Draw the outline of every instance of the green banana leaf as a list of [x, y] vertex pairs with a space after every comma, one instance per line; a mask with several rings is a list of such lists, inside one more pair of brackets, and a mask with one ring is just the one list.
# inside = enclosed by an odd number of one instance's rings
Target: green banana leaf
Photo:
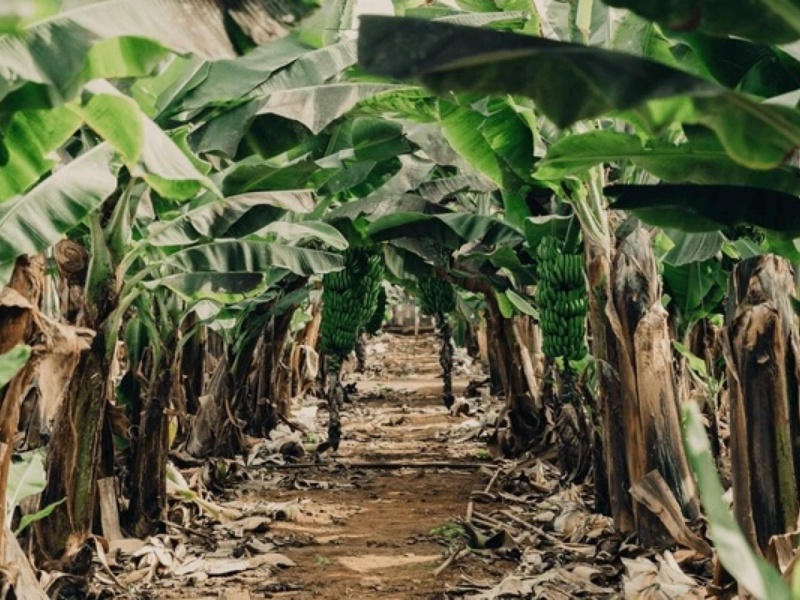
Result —
[[[489, 26], [495, 29], [512, 30], [524, 30], [535, 15], [535, 7], [529, 3], [520, 2], [519, 11], [506, 2], [506, 6], [497, 7], [492, 11], [478, 13], [470, 12], [447, 15], [435, 18], [438, 21], [476, 27], [482, 27]], [[420, 18], [424, 13], [421, 9], [406, 16]], [[504, 9], [497, 12], [497, 8]]]
[[25, 498], [43, 491], [47, 482], [47, 478], [44, 466], [45, 448], [41, 448], [19, 454], [18, 460], [12, 461], [8, 476], [6, 505], [5, 510], [10, 514]]
[[690, 233], [678, 230], [672, 230], [666, 229], [665, 233], [674, 245], [664, 257], [664, 262], [676, 267], [696, 262], [702, 262], [717, 256], [721, 251], [725, 241], [724, 237], [719, 231], [703, 233]]
[[371, 195], [379, 196], [388, 195], [399, 195], [409, 192], [414, 192], [422, 185], [429, 181], [432, 172], [436, 166], [433, 162], [427, 159], [418, 157], [412, 154], [406, 154], [396, 157], [400, 164], [400, 169], [379, 186]]
[[214, 189], [214, 185], [195, 165], [179, 146], [160, 128], [142, 112], [134, 100], [122, 94], [105, 81], [96, 81], [86, 85], [86, 94], [90, 97], [79, 105], [70, 105], [73, 111], [77, 114], [99, 135], [111, 144], [122, 156], [132, 174], [139, 175], [164, 198], [185, 199], [195, 196], [202, 187]]
[[468, 242], [480, 241], [487, 245], [515, 245], [523, 242], [523, 235], [496, 217], [485, 216], [466, 213], [450, 213], [434, 215], [411, 212], [399, 212], [372, 219], [366, 232], [373, 240], [382, 241], [403, 237], [421, 237], [434, 240], [446, 247], [455, 249]]
[[153, 290], [163, 287], [169, 289], [191, 305], [204, 300], [209, 300], [221, 305], [233, 304], [262, 293], [266, 286], [266, 278], [264, 273], [242, 272], [198, 272], [175, 274], [155, 279], [144, 283], [144, 288]]
[[[188, 211], [184, 214], [167, 222], [154, 224], [146, 238], [147, 243], [156, 246], [172, 246], [189, 245], [201, 240], [226, 237], [231, 227], [243, 218], [259, 217], [251, 224], [257, 230], [282, 217], [288, 212], [303, 214], [311, 212], [316, 204], [313, 195], [307, 189], [270, 192], [256, 192], [234, 196], [222, 199], [213, 198], [207, 203]], [[257, 207], [268, 208], [272, 210], [261, 210], [257, 215], [250, 212]]]
[[66, 501], [66, 497], [62, 499], [47, 505], [47, 506], [35, 512], [26, 514], [22, 516], [17, 527], [14, 531], [14, 535], [17, 536], [34, 522], [41, 520], [51, 515], [57, 507]]
[[56, 151], [63, 146], [84, 122], [117, 150], [134, 173], [140, 171], [146, 181], [164, 197], [185, 198], [195, 195], [202, 185], [212, 187], [207, 178], [194, 167], [189, 159], [177, 145], [142, 113], [134, 101], [123, 95], [107, 82], [95, 81], [87, 86], [88, 98], [82, 103], [72, 103], [52, 109], [19, 111], [14, 114], [5, 130], [3, 142], [7, 158], [0, 168], [0, 201], [25, 191], [56, 164], [53, 158]]
[[716, 37], [694, 32], [679, 36], [680, 41], [692, 49], [696, 57], [701, 61], [711, 76], [726, 87], [765, 98], [777, 96], [797, 89], [800, 78], [800, 62], [778, 47], [754, 43], [740, 39]]
[[144, 143], [144, 123], [138, 106], [132, 99], [122, 94], [106, 82], [94, 82], [87, 87], [87, 91], [91, 93], [90, 97], [83, 102], [68, 105], [72, 110], [78, 116], [101, 137], [107, 141], [115, 148], [128, 164], [136, 164], [141, 160]]
[[552, 236], [562, 240], [566, 239], [570, 227], [574, 220], [573, 216], [547, 215], [548, 216], [531, 217], [524, 219], [524, 228], [526, 243], [532, 255], [534, 255], [535, 251], [542, 239], [548, 236]]
[[718, 37], [739, 37], [767, 43], [786, 43], [800, 38], [800, 4], [794, 0], [762, 0], [758, 2], [751, 2], [747, 0], [728, 0], [723, 4], [710, 0], [701, 0], [693, 2], [664, 2], [657, 0], [604, 0], [606, 4], [631, 10], [651, 21], [656, 21], [668, 28], [683, 31], [699, 31]]
[[675, 183], [688, 182], [707, 184], [726, 184], [759, 187], [796, 194], [800, 194], [800, 169], [785, 165], [767, 171], [748, 169], [733, 161], [713, 135], [704, 130], [695, 128], [688, 131], [688, 139], [685, 143], [675, 144], [659, 140], [643, 140], [640, 136], [612, 131], [597, 131], [581, 134], [568, 135], [557, 141], [551, 146], [546, 155], [536, 166], [535, 176], [538, 180], [556, 182], [570, 176], [581, 175], [598, 164], [611, 164], [629, 161], [667, 182]]
[[183, 87], [170, 92], [170, 103], [177, 102], [178, 110], [193, 111], [210, 106], [222, 105], [240, 100], [270, 78], [273, 74], [312, 52], [311, 48], [290, 36], [268, 42], [254, 49], [242, 57], [208, 62], [201, 73], [202, 79], [192, 78], [186, 80]]
[[66, 107], [62, 106], [53, 109], [33, 110], [26, 110], [15, 112], [6, 125], [0, 126], [2, 133], [0, 143], [4, 152], [4, 160], [0, 162], [0, 202], [15, 195], [24, 193], [56, 164], [55, 152], [64, 145], [81, 125], [81, 118]]
[[728, 273], [724, 272], [720, 260], [711, 259], [700, 262], [692, 262], [677, 266], [668, 263], [664, 263], [663, 271], [664, 293], [670, 297], [671, 310], [676, 313], [682, 327], [687, 328], [696, 321], [708, 317], [720, 308], [720, 304], [726, 292]]
[[386, 267], [386, 279], [391, 282], [401, 285], [407, 285], [407, 282], [413, 280], [418, 276], [431, 275], [432, 271], [431, 265], [418, 253], [408, 249], [401, 244], [402, 240], [396, 240], [390, 245], [385, 246], [384, 254]]
[[175, 102], [184, 96], [185, 90], [190, 89], [207, 77], [210, 63], [195, 55], [173, 57], [167, 66], [157, 74], [137, 79], [130, 87], [130, 93], [145, 114], [152, 119], [163, 117], [165, 113], [169, 114]]
[[267, 43], [235, 61], [220, 61], [211, 65], [207, 78], [188, 92], [179, 106], [186, 111], [267, 97], [271, 93], [322, 84], [352, 65], [356, 63], [356, 47], [354, 41], [346, 41], [316, 50], [303, 45], [290, 37]]
[[359, 117], [353, 119], [350, 132], [354, 157], [357, 161], [373, 161], [378, 162], [392, 158], [410, 150], [410, 146], [403, 132], [402, 125], [385, 119], [368, 117]]
[[260, 191], [274, 191], [298, 189], [318, 189], [334, 174], [341, 169], [321, 167], [316, 161], [304, 157], [289, 164], [280, 164], [280, 161], [266, 161], [257, 156], [236, 163], [225, 175], [222, 184], [222, 192], [227, 196], [231, 196]]
[[346, 31], [352, 29], [355, 5], [355, 0], [326, 0], [319, 9], [301, 23], [294, 32], [299, 39], [313, 47], [317, 48], [331, 45], [341, 40]]
[[754, 187], [717, 185], [687, 185], [664, 184], [660, 185], [617, 185], [606, 188], [605, 194], [614, 199], [613, 206], [618, 209], [629, 210], [645, 222], [667, 228], [679, 229], [689, 232], [715, 232], [722, 226], [734, 226], [742, 224], [750, 224], [790, 237], [800, 237], [800, 198], [786, 193]]
[[696, 403], [686, 403], [682, 406], [685, 426], [684, 441], [688, 456], [697, 481], [699, 494], [710, 525], [710, 536], [713, 541], [718, 558], [727, 571], [751, 594], [760, 600], [791, 600], [792, 595], [788, 585], [774, 567], [758, 556], [749, 546], [742, 532], [731, 513], [723, 498], [723, 489], [715, 467], [701, 413]]
[[208, 42], [185, 25], [185, 15], [178, 4], [157, 0], [108, 0], [98, 3], [93, 3], [54, 15], [25, 29], [24, 34], [0, 36], [0, 62], [6, 74], [0, 81], [0, 111], [9, 111], [21, 108], [45, 108], [55, 106], [73, 98], [85, 82], [100, 78], [116, 78], [139, 76], [157, 66], [170, 50], [181, 52], [195, 52], [202, 55], [209, 53]]
[[334, 222], [338, 220], [349, 220], [354, 221], [363, 216], [370, 221], [399, 212], [430, 214], [439, 214], [451, 212], [450, 210], [436, 203], [431, 202], [419, 196], [411, 194], [403, 194], [398, 196], [377, 196], [350, 201], [328, 212], [323, 219], [327, 222]]
[[377, 94], [373, 97], [362, 100], [358, 107], [359, 113], [388, 118], [398, 118], [417, 123], [433, 123], [439, 119], [439, 112], [440, 100], [427, 91], [416, 87], [406, 86], [401, 86], [395, 89]]
[[[377, 16], [364, 16], [361, 20], [359, 43], [359, 62], [367, 72], [399, 79], [417, 79], [436, 92], [463, 91], [482, 93], [511, 93], [534, 98], [539, 109], [559, 126], [564, 127], [581, 119], [594, 118], [610, 111], [629, 108], [648, 100], [684, 94], [713, 94], [721, 89], [701, 79], [652, 61], [622, 53], [535, 37], [429, 21]], [[412, 54], [402, 49], [414, 46], [415, 50]]]
[[484, 193], [494, 191], [496, 186], [482, 177], [471, 175], [456, 175], [450, 177], [428, 180], [418, 186], [417, 191], [423, 198], [433, 202], [439, 202], [445, 198], [465, 192], [480, 192]]
[[[674, 122], [702, 125], [712, 130], [734, 160], [751, 168], [773, 168], [783, 163], [786, 155], [800, 143], [800, 113], [784, 106], [760, 103], [746, 95], [727, 90], [706, 80], [657, 62], [619, 52], [503, 32], [457, 26], [445, 23], [365, 15], [360, 22], [359, 55], [362, 67], [370, 73], [402, 79], [417, 79], [432, 90], [443, 93], [457, 91], [496, 94], [504, 93], [517, 94], [534, 99], [538, 109], [561, 128], [580, 120], [594, 118], [611, 113], [618, 114], [651, 132], [658, 132]], [[402, 50], [412, 46], [416, 49], [413, 54]]]
[[[186, 93], [181, 105], [190, 117], [198, 110], [210, 106], [220, 106], [222, 111], [211, 112], [200, 132], [205, 150], [222, 148], [229, 156], [259, 115], [274, 114], [299, 122], [316, 134], [361, 103], [379, 94], [394, 93], [408, 87], [382, 83], [350, 82], [334, 83], [330, 81], [355, 63], [355, 43], [349, 40], [316, 50], [308, 49], [289, 37], [263, 45], [240, 59], [211, 64], [208, 75], [204, 81]], [[260, 61], [253, 60], [252, 54], [263, 57]], [[224, 145], [214, 140], [225, 139]]]
[[265, 226], [252, 234], [250, 238], [265, 237], [269, 238], [274, 237], [281, 243], [299, 244], [309, 241], [315, 241], [320, 242], [332, 249], [339, 250], [345, 250], [348, 246], [347, 239], [334, 227], [327, 223], [312, 221], [299, 222], [281, 221], [276, 221]]
[[25, 27], [36, 21], [46, 18], [50, 16], [58, 11], [60, 2], [53, 0], [6, 0], [0, 8], [0, 35], [9, 34], [21, 34]]
[[256, 102], [256, 115], [273, 114], [302, 123], [314, 134], [318, 134], [334, 121], [351, 110], [361, 102], [382, 93], [408, 87], [388, 84], [362, 83], [351, 83], [345, 82], [302, 87], [272, 92]]
[[[114, 152], [109, 144], [101, 144], [57, 171], [25, 195], [0, 203], [0, 265], [10, 265], [19, 255], [39, 253], [57, 242], [65, 234], [81, 222], [115, 191], [117, 184], [115, 168], [112, 164]], [[7, 283], [6, 269], [0, 277], [0, 285]]]
[[227, 273], [232, 272], [255, 272], [268, 273], [274, 270], [283, 270], [299, 275], [307, 276], [340, 270], [344, 265], [342, 256], [336, 253], [254, 240], [219, 240], [180, 250], [166, 257], [161, 264], [163, 268], [170, 271]]
[[[610, 48], [616, 50], [639, 56], [643, 56], [670, 66], [681, 68], [700, 75], [692, 59], [684, 53], [679, 60], [675, 55], [675, 41], [666, 36], [658, 25], [631, 12], [625, 12], [621, 18], [611, 39]], [[708, 75], [702, 67], [703, 76]]]
[[525, 183], [529, 182], [534, 163], [534, 136], [532, 126], [532, 117], [525, 119], [522, 107], [512, 107], [505, 99], [490, 99], [479, 109], [440, 105], [441, 125], [445, 137], [452, 147], [480, 172], [489, 178], [499, 187], [505, 189], [518, 189]]

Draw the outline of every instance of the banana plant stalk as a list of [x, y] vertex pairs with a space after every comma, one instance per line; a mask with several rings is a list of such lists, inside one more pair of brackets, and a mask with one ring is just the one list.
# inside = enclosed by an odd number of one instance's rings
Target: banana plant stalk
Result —
[[[101, 456], [101, 431], [110, 392], [107, 374], [111, 372], [112, 356], [109, 343], [108, 319], [117, 306], [118, 301], [115, 257], [112, 253], [114, 232], [104, 230], [100, 214], [96, 213], [90, 219], [90, 261], [85, 290], [86, 305], [80, 325], [94, 329], [97, 333], [88, 352], [81, 357], [56, 420], [47, 458], [48, 483], [41, 496], [41, 508], [46, 507], [67, 498], [66, 502], [58, 504], [49, 518], [37, 522], [34, 528], [34, 550], [43, 564], [50, 564], [68, 571], [90, 533], [95, 510], [95, 484]], [[112, 214], [111, 223], [115, 222], [115, 215], [129, 210], [128, 202], [134, 202], [130, 193], [133, 185], [132, 181], [122, 194], [114, 195], [104, 204]]]
[[328, 440], [318, 447], [318, 451], [323, 451], [329, 447], [336, 453], [340, 444], [342, 431], [341, 420], [341, 412], [344, 402], [345, 392], [341, 382], [341, 357], [334, 355], [326, 358], [327, 366], [325, 373], [325, 388], [329, 411]]
[[452, 332], [450, 324], [445, 313], [439, 312], [436, 316], [437, 329], [440, 342], [440, 352], [439, 361], [442, 369], [443, 387], [443, 402], [448, 409], [451, 408], [455, 400], [452, 381], [453, 377], [453, 360], [454, 350], [452, 340]]
[[356, 341], [355, 350], [354, 348], [356, 359], [356, 373], [364, 373], [366, 369], [366, 334], [362, 331], [359, 335]]

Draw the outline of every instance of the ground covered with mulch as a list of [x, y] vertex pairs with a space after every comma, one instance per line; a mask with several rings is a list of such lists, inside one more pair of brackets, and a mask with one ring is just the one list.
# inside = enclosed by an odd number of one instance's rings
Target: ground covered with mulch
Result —
[[316, 456], [309, 452], [325, 437], [327, 413], [323, 402], [311, 397], [296, 399], [289, 423], [280, 426], [269, 440], [257, 442], [248, 456], [236, 461], [213, 460], [202, 464], [171, 466], [172, 507], [165, 533], [145, 540], [123, 539], [99, 542], [92, 587], [97, 597], [246, 600], [250, 598], [339, 599], [347, 597], [360, 599], [641, 598], [703, 598], [711, 572], [711, 560], [693, 549], [645, 549], [615, 534], [610, 518], [594, 513], [591, 486], [562, 485], [559, 471], [547, 457], [527, 457], [514, 461], [493, 458], [488, 442], [503, 405], [485, 386], [467, 385], [485, 379], [480, 365], [458, 352], [455, 391], [460, 398], [452, 412], [442, 406], [436, 339], [431, 335], [409, 336], [385, 335], [370, 342], [367, 374], [345, 376], [355, 387], [343, 414], [344, 439], [337, 455]]

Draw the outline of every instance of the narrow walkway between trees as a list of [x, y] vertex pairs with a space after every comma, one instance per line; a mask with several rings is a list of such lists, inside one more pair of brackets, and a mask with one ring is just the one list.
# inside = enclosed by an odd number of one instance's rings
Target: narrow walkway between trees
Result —
[[[706, 552], [680, 547], [653, 549], [616, 534], [610, 517], [594, 513], [591, 485], [562, 485], [559, 469], [541, 456], [502, 461], [502, 467], [488, 458], [486, 438], [502, 403], [481, 390], [462, 406], [467, 414], [452, 415], [443, 408], [434, 336], [386, 336], [372, 342], [368, 374], [345, 376], [359, 388], [343, 411], [344, 439], [337, 456], [324, 455], [317, 464], [302, 448], [315, 448], [328, 427], [324, 403], [310, 396], [293, 408], [291, 419], [274, 430], [269, 440], [257, 441], [246, 461], [216, 459], [181, 468], [183, 492], [173, 490], [167, 532], [150, 538], [111, 541], [104, 565], [96, 564], [91, 599], [247, 600], [262, 599], [319, 600], [466, 600], [599, 598], [662, 598], [679, 600], [704, 598], [713, 567]], [[457, 354], [455, 396], [461, 396], [469, 380], [482, 378]]]
[[[274, 529], [299, 545], [283, 552], [298, 565], [280, 574], [279, 581], [300, 586], [294, 598], [443, 598], [446, 586], [459, 578], [460, 568], [451, 568], [433, 575], [444, 559], [442, 539], [457, 543], [453, 520], [464, 516], [471, 492], [482, 489], [490, 476], [473, 464], [488, 461], [484, 444], [475, 439], [454, 443], [445, 434], [466, 417], [451, 417], [442, 405], [436, 342], [432, 337], [412, 338], [392, 337], [385, 355], [384, 376], [358, 382], [359, 395], [346, 411], [344, 422], [345, 440], [336, 459], [345, 464], [373, 462], [385, 469], [318, 470], [293, 474], [294, 485], [311, 489], [280, 492], [280, 499], [299, 498], [302, 515], [297, 521], [277, 524]], [[394, 468], [399, 464], [452, 463], [457, 468]], [[495, 578], [501, 573], [496, 566], [486, 565], [485, 574], [473, 564], [471, 575]], [[369, 365], [375, 367], [382, 357], [372, 355]], [[463, 391], [467, 380], [458, 381], [457, 394]], [[371, 348], [382, 352], [385, 343]]]
[[[252, 598], [325, 599], [444, 599], [466, 572], [472, 580], [495, 581], [513, 568], [511, 562], [463, 552], [463, 530], [457, 523], [465, 518], [472, 493], [484, 490], [495, 468], [486, 450], [485, 430], [479, 435], [486, 412], [500, 408], [496, 400], [473, 401], [469, 415], [452, 416], [442, 405], [437, 339], [431, 335], [389, 336], [370, 342], [367, 374], [348, 374], [344, 381], [358, 386], [343, 414], [344, 439], [337, 456], [323, 455], [320, 466], [253, 467], [251, 479], [230, 487], [234, 507], [268, 507], [278, 518], [271, 521], [262, 533], [244, 531], [240, 542], [246, 555], [248, 539], [273, 547], [294, 565], [283, 569], [258, 569], [198, 580], [197, 598], [240, 600]], [[315, 400], [295, 409], [293, 420], [308, 429], [325, 432], [327, 413]], [[481, 379], [481, 372], [465, 362], [456, 368], [455, 393], [461, 396], [470, 379]], [[173, 582], [152, 597], [177, 598], [187, 594]], [[443, 568], [439, 568], [457, 552], [459, 558]], [[309, 465], [309, 455], [298, 459], [301, 465]], [[279, 437], [270, 447], [285, 443]]]

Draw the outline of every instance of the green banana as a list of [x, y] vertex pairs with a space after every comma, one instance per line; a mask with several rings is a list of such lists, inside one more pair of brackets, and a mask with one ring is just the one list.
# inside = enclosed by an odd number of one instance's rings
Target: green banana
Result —
[[327, 353], [338, 356], [346, 356], [353, 350], [360, 332], [375, 313], [384, 272], [381, 247], [359, 247], [347, 249], [344, 253], [344, 270], [323, 275], [323, 312], [320, 332], [322, 349]]
[[536, 252], [538, 261], [537, 270], [538, 279], [535, 300], [539, 309], [540, 323], [543, 334], [543, 351], [546, 355], [554, 358], [560, 356], [570, 360], [579, 360], [586, 354], [585, 337], [585, 325], [588, 306], [583, 269], [583, 257], [581, 253], [565, 254], [558, 240], [550, 235], [541, 240]]

